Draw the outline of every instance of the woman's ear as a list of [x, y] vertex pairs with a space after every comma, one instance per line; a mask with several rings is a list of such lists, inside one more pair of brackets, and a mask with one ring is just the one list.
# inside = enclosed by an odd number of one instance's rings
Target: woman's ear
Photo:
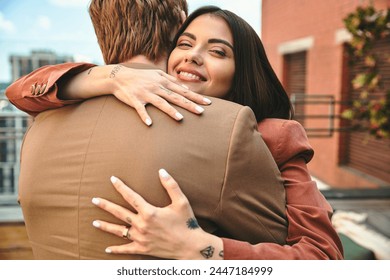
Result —
[[186, 19], [186, 14], [182, 9], [181, 11], [181, 24], [183, 24]]

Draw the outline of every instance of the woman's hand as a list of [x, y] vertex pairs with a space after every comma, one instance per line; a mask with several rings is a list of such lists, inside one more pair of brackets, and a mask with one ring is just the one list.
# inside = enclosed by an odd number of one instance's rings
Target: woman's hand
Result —
[[120, 64], [111, 65], [96, 66], [61, 81], [58, 97], [64, 100], [81, 100], [104, 95], [112, 94], [117, 98], [137, 111], [143, 122], [149, 126], [153, 123], [146, 110], [145, 105], [150, 104], [156, 107], [179, 122], [183, 117], [170, 103], [174, 104], [196, 114], [201, 114], [205, 109], [197, 104], [208, 105], [212, 102], [203, 96], [193, 92], [186, 87], [180, 84], [176, 78], [167, 74], [161, 70], [153, 69], [142, 69], [130, 68]]
[[111, 246], [106, 249], [106, 253], [131, 254], [141, 254], [170, 259], [223, 259], [223, 244], [221, 239], [203, 231], [199, 226], [187, 198], [182, 192], [178, 184], [163, 168], [159, 173], [161, 182], [172, 200], [171, 204], [163, 208], [155, 207], [146, 202], [143, 198], [127, 186], [120, 179], [113, 177], [111, 179], [115, 188], [136, 211], [136, 214], [127, 209], [101, 198], [95, 198], [91, 201], [102, 209], [112, 214], [129, 226], [113, 224], [98, 220], [93, 222], [94, 226], [102, 230], [120, 237], [125, 237], [133, 241], [127, 244], [118, 246]]
[[152, 121], [145, 107], [146, 104], [151, 104], [167, 114], [176, 120], [180, 121], [183, 117], [169, 102], [196, 114], [202, 114], [205, 109], [196, 104], [208, 105], [212, 102], [203, 96], [193, 92], [185, 86], [180, 84], [176, 78], [160, 70], [152, 69], [140, 69], [130, 68], [120, 65], [114, 65], [108, 77], [114, 81], [114, 87], [113, 95], [126, 104], [134, 108], [138, 113], [141, 118], [147, 125], [151, 125]]

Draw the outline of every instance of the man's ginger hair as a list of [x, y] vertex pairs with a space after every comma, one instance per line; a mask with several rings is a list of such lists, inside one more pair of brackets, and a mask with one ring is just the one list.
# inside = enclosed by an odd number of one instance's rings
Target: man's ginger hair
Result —
[[182, 19], [182, 10], [188, 15], [188, 8], [186, 0], [92, 0], [89, 8], [89, 12], [102, 53], [104, 60], [106, 64], [114, 64], [124, 62], [137, 55], [144, 55], [150, 60], [156, 62], [169, 52], [173, 33], [180, 26]]

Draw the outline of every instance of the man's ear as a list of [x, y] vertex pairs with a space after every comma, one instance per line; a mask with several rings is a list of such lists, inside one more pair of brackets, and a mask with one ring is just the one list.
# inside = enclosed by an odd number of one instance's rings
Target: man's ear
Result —
[[183, 24], [186, 19], [186, 14], [182, 9], [181, 11], [181, 24]]

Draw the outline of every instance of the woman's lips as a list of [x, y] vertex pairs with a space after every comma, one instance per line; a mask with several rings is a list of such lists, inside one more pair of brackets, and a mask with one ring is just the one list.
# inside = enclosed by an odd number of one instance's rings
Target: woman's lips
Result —
[[206, 79], [201, 75], [195, 71], [188, 71], [181, 70], [177, 71], [177, 74], [180, 79], [187, 81], [206, 81]]

